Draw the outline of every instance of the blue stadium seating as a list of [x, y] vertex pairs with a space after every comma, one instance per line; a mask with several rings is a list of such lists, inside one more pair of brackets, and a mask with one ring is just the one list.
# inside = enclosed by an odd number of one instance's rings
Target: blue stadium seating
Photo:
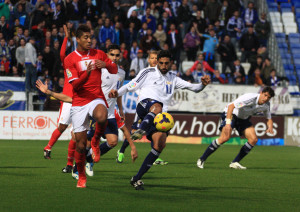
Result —
[[292, 6], [292, 4], [287, 2], [289, 1], [287, 0], [277, 0], [278, 4], [280, 2], [282, 2], [280, 5], [281, 8], [291, 8]]
[[300, 47], [300, 42], [299, 44], [300, 40], [299, 39], [299, 42], [297, 43], [290, 43], [290, 47], [292, 48], [296, 48], [299, 49]]
[[293, 117], [294, 116], [300, 116], [300, 109], [294, 109]]
[[281, 42], [278, 42], [278, 47], [281, 48], [286, 48], [287, 50], [288, 46], [287, 43], [283, 42], [285, 43]]
[[300, 57], [300, 49], [294, 48], [293, 49], [292, 47], [291, 52], [294, 58], [296, 56], [297, 59], [299, 55]]
[[276, 7], [269, 7], [268, 10], [270, 12], [278, 12], [278, 8]]
[[276, 2], [272, 1], [273, 2], [267, 2], [269, 8], [272, 7], [276, 7], [277, 9], [278, 4]]
[[290, 7], [291, 8], [287, 8], [283, 7], [285, 8], [281, 8], [281, 11], [282, 13], [287, 12], [292, 12], [292, 8]]
[[298, 8], [295, 8], [295, 13], [297, 13], [295, 14], [300, 13], [300, 7], [296, 7]]
[[288, 70], [293, 71], [294, 69], [293, 65], [291, 64], [285, 64], [283, 65], [285, 70]]

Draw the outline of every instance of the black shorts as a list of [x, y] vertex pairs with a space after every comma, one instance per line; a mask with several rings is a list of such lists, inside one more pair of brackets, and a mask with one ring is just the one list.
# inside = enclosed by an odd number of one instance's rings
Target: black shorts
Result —
[[[114, 134], [118, 136], [118, 127], [117, 122], [115, 118], [110, 118], [112, 119], [107, 119], [108, 123], [106, 128], [104, 134], [103, 138], [105, 138], [105, 135], [108, 134]], [[90, 140], [91, 140], [94, 135], [95, 131], [95, 120], [92, 118], [91, 117], [90, 129], [87, 133], [87, 139]]]
[[[254, 125], [250, 122], [250, 117], [247, 119], [241, 119], [236, 117], [238, 116], [234, 115], [233, 116], [231, 124], [232, 129], [236, 129], [241, 137], [242, 136], [244, 135], [244, 130]], [[226, 115], [224, 111], [221, 116], [222, 121], [220, 126], [219, 128], [220, 132], [226, 124]]]

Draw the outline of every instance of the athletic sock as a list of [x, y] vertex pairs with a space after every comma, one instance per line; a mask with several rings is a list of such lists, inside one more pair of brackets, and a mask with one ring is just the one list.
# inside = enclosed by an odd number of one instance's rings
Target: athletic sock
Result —
[[101, 144], [100, 147], [100, 154], [101, 156], [108, 152], [108, 151], [112, 149], [112, 147], [106, 142], [105, 142]]
[[103, 136], [108, 123], [108, 121], [105, 121], [107, 122], [103, 125], [100, 125], [97, 121], [96, 123], [95, 132], [93, 137], [91, 141], [91, 145], [94, 147], [100, 146], [99, 145], [99, 144], [101, 136]]
[[85, 153], [80, 153], [76, 151], [75, 152], [75, 159], [77, 166], [78, 173], [79, 175], [79, 179], [82, 178], [86, 178], [85, 171], [85, 165], [86, 157]]
[[137, 174], [137, 175], [134, 176], [134, 180], [140, 180], [145, 173], [150, 169], [156, 159], [159, 157], [160, 153], [160, 152], [156, 150], [153, 147], [152, 149], [145, 159]]
[[92, 148], [88, 147], [86, 149], [86, 162], [91, 163], [93, 163], [92, 154]]
[[253, 147], [250, 143], [246, 142], [242, 147], [240, 150], [240, 151], [236, 157], [232, 162], [238, 162], [242, 160], [251, 150]]
[[206, 150], [200, 158], [203, 162], [204, 161], [214, 152], [218, 149], [220, 145], [217, 140], [217, 139], [213, 141]]
[[129, 143], [127, 139], [125, 139], [120, 150], [120, 153], [125, 153], [126, 148], [128, 147]]
[[156, 115], [157, 114], [152, 113], [154, 112], [149, 112], [145, 117], [141, 123], [140, 128], [141, 129], [145, 131], [148, 131], [151, 126], [152, 126], [154, 119]]
[[76, 145], [76, 142], [71, 139], [68, 146], [68, 158], [67, 165], [68, 165], [72, 166], [74, 161], [74, 157]]
[[56, 128], [53, 132], [51, 137], [47, 145], [44, 149], [45, 150], [51, 150], [52, 146], [56, 143], [58, 139], [61, 135], [62, 133], [57, 129]]

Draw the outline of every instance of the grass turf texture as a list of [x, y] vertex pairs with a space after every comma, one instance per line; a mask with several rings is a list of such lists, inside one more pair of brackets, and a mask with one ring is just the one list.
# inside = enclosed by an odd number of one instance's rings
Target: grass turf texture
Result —
[[76, 189], [76, 181], [71, 178], [71, 174], [61, 174], [61, 169], [66, 165], [67, 141], [58, 141], [52, 150], [52, 160], [44, 160], [43, 155], [43, 148], [48, 141], [12, 141], [0, 140], [0, 211], [109, 211], [252, 211], [300, 211], [299, 169], [300, 151], [298, 147], [282, 147], [274, 146], [268, 147], [258, 146], [240, 163], [248, 168], [247, 170], [234, 170], [227, 167], [238, 152], [241, 146], [224, 145], [208, 159], [203, 170], [196, 167], [196, 161], [208, 145], [196, 145], [168, 144], [161, 157], [170, 163], [166, 166], [153, 166], [143, 178], [145, 185], [145, 191], [136, 191], [129, 183], [130, 179], [138, 170], [150, 148], [149, 144], [136, 144], [139, 155], [137, 162], [131, 163], [129, 147], [125, 153], [126, 157], [122, 164], [117, 164], [115, 159], [117, 151], [120, 147], [121, 143], [114, 149], [102, 157], [100, 162], [94, 166], [95, 177], [88, 177], [86, 189]]

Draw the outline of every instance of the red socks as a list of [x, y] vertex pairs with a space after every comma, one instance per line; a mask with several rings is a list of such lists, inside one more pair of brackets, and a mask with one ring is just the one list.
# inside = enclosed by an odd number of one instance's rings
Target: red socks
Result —
[[78, 173], [79, 175], [79, 179], [86, 179], [85, 169], [86, 155], [85, 153], [80, 153], [76, 151], [75, 152], [75, 159], [77, 166]]
[[67, 165], [72, 166], [73, 166], [74, 157], [76, 146], [76, 142], [71, 139], [68, 146], [68, 160]]
[[97, 139], [95, 140], [99, 140], [99, 139], [103, 134], [104, 136], [104, 133], [108, 123], [108, 121], [105, 121], [107, 122], [103, 125], [100, 125], [97, 121], [96, 123], [96, 127], [93, 139], [91, 140]]
[[57, 129], [56, 128], [53, 132], [51, 137], [47, 145], [44, 149], [45, 150], [51, 150], [52, 146], [56, 143], [58, 139], [61, 135], [62, 133]]

